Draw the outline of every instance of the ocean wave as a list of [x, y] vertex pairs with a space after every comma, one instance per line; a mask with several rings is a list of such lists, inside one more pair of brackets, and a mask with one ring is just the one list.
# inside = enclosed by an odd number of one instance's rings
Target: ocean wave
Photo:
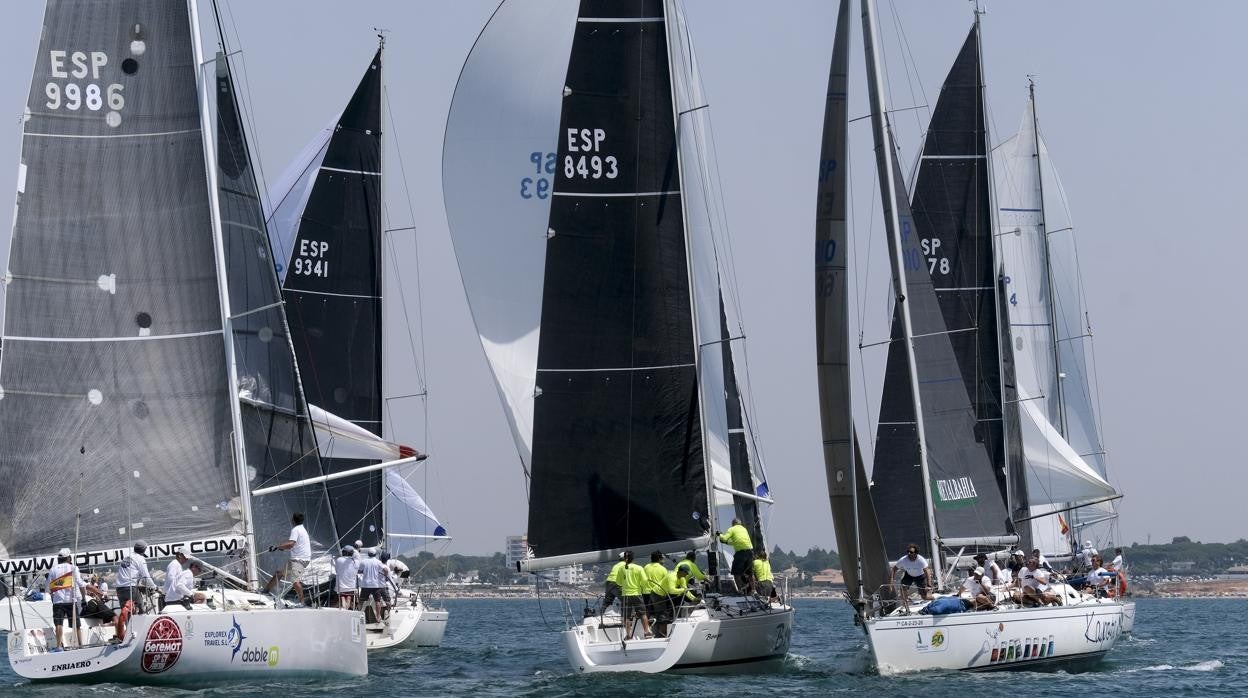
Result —
[[1134, 671], [1169, 671], [1173, 670], [1205, 672], [1214, 671], [1223, 667], [1223, 662], [1215, 659], [1200, 662], [1194, 665], [1177, 667], [1169, 664], [1163, 664], [1148, 666]]

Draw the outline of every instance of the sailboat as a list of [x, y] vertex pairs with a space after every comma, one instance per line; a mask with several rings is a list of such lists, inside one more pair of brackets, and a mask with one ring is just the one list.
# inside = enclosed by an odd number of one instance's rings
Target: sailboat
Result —
[[[290, 166], [276, 189], [280, 198], [269, 217], [269, 235], [278, 256], [277, 266], [297, 360], [311, 409], [321, 456], [327, 471], [343, 475], [328, 487], [340, 543], [362, 540], [366, 545], [386, 545], [390, 539], [447, 540], [447, 531], [403, 475], [400, 465], [424, 459], [425, 454], [385, 439], [383, 359], [382, 95], [383, 38], [347, 105]], [[423, 646], [439, 646], [449, 615], [444, 608], [431, 608], [413, 588], [395, 586], [396, 604], [382, 617], [367, 625], [369, 649], [380, 649], [410, 642]], [[391, 508], [400, 503], [421, 523], [420, 531], [393, 531], [386, 518], [401, 519]], [[379, 462], [385, 469], [365, 465]]]
[[[1020, 411], [1008, 316], [999, 313], [998, 263], [994, 248], [988, 138], [984, 115], [978, 15], [941, 90], [923, 148], [912, 200], [908, 201], [884, 102], [875, 47], [874, 2], [864, 0], [862, 18], [874, 143], [892, 271], [895, 302], [870, 491], [863, 492], [864, 471], [853, 458], [852, 407], [848, 385], [848, 324], [843, 291], [819, 301], [820, 380], [827, 474], [839, 545], [857, 555], [849, 589], [857, 620], [866, 633], [876, 668], [884, 674], [931, 669], [987, 670], [1048, 667], [1068, 669], [1100, 660], [1113, 646], [1122, 628], [1122, 605], [1118, 600], [1097, 598], [1059, 582], [1051, 586], [1059, 605], [1032, 608], [1015, 604], [1005, 590], [994, 590], [995, 610], [933, 616], [927, 602], [894, 601], [886, 567], [911, 544], [926, 548], [939, 592], [947, 591], [947, 578], [976, 551], [1001, 556], [1020, 543], [1018, 512], [1043, 503], [1027, 482], [1041, 466], [1049, 483], [1087, 481], [1088, 472], [1071, 459], [1023, 460]], [[846, 159], [849, 2], [842, 0], [826, 107], [821, 174]], [[834, 249], [847, 232], [843, 204], [817, 218], [817, 290], [836, 287], [825, 279], [844, 279], [847, 262]], [[821, 184], [821, 203], [845, 199], [847, 178], [842, 173]]]
[[[1001, 277], [1011, 333], [1024, 460], [1028, 463], [1027, 491], [1037, 493], [1040, 503], [1016, 514], [1016, 521], [1026, 521], [1032, 544], [1052, 560], [1071, 560], [1086, 529], [1117, 518], [1114, 504], [1121, 496], [1108, 481], [1106, 454], [1100, 434], [1090, 368], [1091, 332], [1086, 326], [1073, 223], [1065, 204], [1065, 193], [1038, 126], [1035, 83], [1029, 79], [1028, 98], [1018, 133], [995, 148], [993, 164], [998, 216], [997, 246], [1001, 261]], [[1123, 632], [1132, 631], [1135, 614], [1134, 601], [1124, 600]]]
[[85, 622], [82, 632], [67, 628], [64, 648], [55, 647], [52, 628], [42, 624], [9, 632], [9, 665], [22, 678], [167, 683], [287, 677], [359, 676], [368, 673], [362, 614], [335, 609], [290, 608], [254, 591], [259, 578], [262, 546], [286, 539], [293, 514], [302, 512], [313, 549], [313, 576], [335, 531], [297, 373], [225, 52], [206, 62], [202, 57], [197, 3], [156, 1], [94, 4], [49, 0], [25, 118], [17, 209], [10, 245], [0, 382], [0, 473], [7, 484], [0, 493], [0, 560], [6, 570], [40, 575], [56, 561], [48, 552], [67, 547], [78, 566], [97, 568], [117, 563], [139, 537], [157, 540], [147, 548], [153, 560], [183, 551], [211, 566], [220, 585], [188, 609], [176, 604], [127, 618], [116, 640], [114, 626]]
[[[739, 321], [716, 256], [727, 252], [717, 237], [724, 234], [715, 192], [708, 115], [681, 6], [672, 0], [623, 3], [566, 0], [552, 3], [503, 2], [481, 33], [461, 72], [448, 117], [443, 160], [444, 194], [456, 255], [474, 319], [516, 442], [529, 487], [528, 541], [534, 556], [519, 563], [519, 570], [533, 572], [577, 564], [614, 563], [627, 548], [639, 556], [709, 549], [709, 574], [720, 567], [713, 534], [735, 517], [748, 529], [756, 548], [764, 544], [760, 507], [771, 502], [737, 373], [744, 365]], [[681, 608], [666, 637], [632, 638], [614, 610], [571, 619], [561, 638], [575, 672], [740, 670], [778, 664], [787, 654], [794, 610], [786, 604], [744, 593], [727, 578], [700, 605]]]

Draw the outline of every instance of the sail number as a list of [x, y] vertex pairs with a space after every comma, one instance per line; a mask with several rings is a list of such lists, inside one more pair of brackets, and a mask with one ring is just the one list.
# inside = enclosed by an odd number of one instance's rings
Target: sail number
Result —
[[[566, 178], [573, 179], [579, 176], [582, 179], [615, 179], [619, 174], [617, 158], [613, 155], [601, 155], [602, 145], [606, 138], [605, 129], [567, 128], [567, 154], [564, 158], [563, 173]], [[573, 153], [592, 153], [590, 154], [573, 155]]]
[[935, 274], [948, 275], [951, 270], [951, 264], [949, 258], [940, 256], [938, 251], [942, 245], [941, 239], [937, 238], [921, 239], [922, 254], [925, 257], [929, 267], [929, 274]]
[[529, 154], [529, 161], [534, 167], [533, 175], [524, 177], [520, 181], [520, 196], [524, 199], [538, 198], [543, 200], [548, 198], [550, 194], [550, 179], [544, 175], [550, 175], [555, 173], [556, 169], [557, 154], [553, 152], [545, 152], [536, 151]]
[[124, 85], [118, 83], [104, 84], [99, 82], [100, 70], [109, 63], [107, 53], [99, 51], [84, 52], [78, 51], [53, 50], [49, 52], [50, 66], [50, 75], [57, 80], [75, 79], [80, 80], [89, 79], [97, 82], [61, 82], [51, 81], [45, 84], [46, 108], [53, 110], [65, 109], [71, 111], [77, 111], [84, 108], [91, 111], [99, 111], [106, 105], [112, 111], [123, 110], [125, 102], [123, 94]]
[[301, 239], [298, 254], [292, 266], [292, 270], [295, 275], [309, 276], [328, 277], [328, 267], [329, 263], [325, 258], [329, 246], [328, 242]]

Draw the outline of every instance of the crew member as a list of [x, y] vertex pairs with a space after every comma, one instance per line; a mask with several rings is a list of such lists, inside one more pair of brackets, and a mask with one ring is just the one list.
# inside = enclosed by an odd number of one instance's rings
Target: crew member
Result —
[[979, 553], [973, 557], [978, 567], [984, 568], [984, 577], [989, 587], [993, 587], [1007, 583], [1009, 579], [1009, 574], [1005, 571], [994, 561], [989, 559], [985, 553]]
[[975, 567], [963, 582], [963, 588], [970, 596], [973, 606], [973, 610], [990, 610], [995, 607], [992, 598], [989, 581], [983, 567]]
[[119, 563], [116, 576], [117, 592], [117, 599], [119, 607], [123, 607], [128, 600], [133, 602], [133, 613], [144, 613], [140, 583], [144, 583], [146, 587], [154, 589], [158, 586], [152, 578], [149, 571], [145, 555], [147, 545], [144, 540], [137, 540], [133, 546], [133, 550]]
[[350, 545], [345, 545], [341, 550], [341, 555], [334, 560], [335, 574], [335, 585], [340, 607], [349, 610], [354, 608], [354, 598], [358, 588], [357, 578], [359, 573], [359, 563], [356, 557], [356, 549]]
[[166, 605], [179, 604], [190, 611], [192, 603], [204, 603], [206, 596], [201, 592], [196, 590], [194, 586], [196, 576], [202, 572], [202, 564], [197, 560], [191, 560], [187, 569], [181, 571], [171, 584], [166, 579], [166, 586], [165, 599]]
[[687, 568], [679, 567], [667, 573], [662, 585], [662, 595], [664, 599], [665, 616], [661, 621], [661, 629], [656, 623], [656, 632], [661, 636], [666, 636], [669, 631], [670, 625], [679, 615], [680, 609], [686, 601], [695, 603], [697, 599], [687, 588], [688, 573]]
[[775, 598], [777, 595], [775, 589], [773, 576], [768, 556], [765, 550], [755, 550], [755, 558], [752, 563], [754, 580], [757, 594], [767, 599]]
[[1114, 552], [1115, 556], [1111, 562], [1107, 567], [1110, 570], [1121, 574], [1125, 572], [1124, 566], [1123, 551], [1122, 547], [1115, 547]]
[[360, 603], [365, 606], [366, 620], [368, 616], [368, 609], [372, 610], [375, 619], [367, 622], [375, 622], [381, 619], [385, 603], [383, 590], [389, 578], [389, 569], [377, 558], [378, 550], [374, 547], [367, 549], [367, 557], [359, 561], [360, 583]]
[[164, 582], [161, 592], [162, 598], [159, 603], [158, 609], [169, 603], [169, 595], [173, 585], [179, 580], [189, 559], [187, 553], [180, 548], [174, 552], [174, 558], [169, 562], [166, 568]]
[[54, 627], [57, 646], [51, 651], [59, 651], [65, 648], [63, 637], [63, 622], [70, 619], [74, 624], [76, 641], [80, 624], [80, 618], [76, 607], [87, 589], [76, 565], [71, 561], [72, 553], [68, 548], [63, 548], [58, 551], [57, 562], [48, 572], [48, 589], [51, 594]]
[[641, 618], [644, 635], [647, 639], [653, 637], [650, 625], [645, 598], [645, 590], [648, 582], [645, 570], [634, 562], [634, 554], [630, 549], [624, 552], [625, 565], [618, 578], [622, 595], [622, 619], [625, 624], [625, 640], [632, 640], [636, 617]]
[[622, 597], [619, 580], [623, 569], [627, 566], [627, 562], [623, 558], [625, 554], [621, 553], [621, 560], [614, 565], [610, 571], [605, 581], [604, 588], [604, 598], [600, 610], [600, 614], [605, 613], [606, 610], [611, 607], [615, 600]]
[[269, 547], [268, 552], [274, 552], [280, 550], [290, 550], [290, 558], [284, 570], [275, 571], [265, 587], [265, 592], [269, 593], [277, 582], [284, 577], [291, 579], [297, 597], [300, 604], [304, 602], [301, 578], [311, 560], [311, 550], [310, 539], [304, 525], [304, 514], [297, 512], [292, 515], [292, 527], [288, 540], [276, 545]]
[[1100, 554], [1095, 548], [1090, 540], [1084, 542], [1083, 547], [1078, 556], [1079, 561], [1083, 569], [1092, 569], [1092, 559]]
[[643, 567], [646, 577], [646, 596], [649, 615], [654, 622], [655, 635], [663, 636], [664, 621], [667, 614], [667, 596], [663, 588], [669, 571], [663, 563], [663, 555], [660, 551], [656, 550], [651, 553], [650, 562]]
[[746, 589], [746, 578], [751, 570], [751, 566], [753, 559], [753, 544], [747, 531], [739, 519], [734, 518], [728, 530], [719, 535], [719, 540], [731, 546], [735, 552], [731, 568], [731, 572], [739, 589], [743, 591]]
[[1099, 597], [1104, 597], [1108, 596], [1109, 585], [1116, 577], [1116, 573], [1107, 571], [1103, 564], [1103, 560], [1099, 554], [1092, 557], [1090, 563], [1091, 569], [1087, 575], [1086, 584], [1094, 594]]
[[893, 564], [890, 573], [890, 586], [894, 585], [897, 571], [900, 570], [904, 573], [900, 583], [908, 596], [910, 586], [915, 585], [924, 599], [931, 600], [931, 571], [927, 560], [919, 554], [917, 545], [912, 543], [907, 547], [907, 553]]
[[706, 581], [707, 577], [700, 569], [696, 563], [696, 551], [691, 551], [686, 554], [685, 559], [677, 564], [677, 568], [684, 568], [688, 571], [688, 576], [693, 580], [700, 582]]

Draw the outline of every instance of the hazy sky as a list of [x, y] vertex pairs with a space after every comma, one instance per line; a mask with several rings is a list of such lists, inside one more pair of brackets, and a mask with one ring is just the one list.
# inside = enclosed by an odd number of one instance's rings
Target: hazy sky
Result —
[[[1111, 479], [1125, 492], [1120, 529], [1123, 542], [1166, 541], [1179, 534], [1208, 542], [1240, 539], [1245, 455], [1232, 439], [1245, 431], [1243, 348], [1248, 341], [1236, 280], [1244, 247], [1240, 162], [1248, 161], [1248, 92], [1243, 83], [1248, 49], [1239, 32], [1248, 21], [1248, 4], [1229, 1], [1186, 4], [1126, 1], [987, 4], [983, 38], [994, 144], [1012, 135], [1024, 109], [1027, 74], [1037, 75], [1041, 128], [1063, 180], [1079, 236], [1080, 260], [1093, 329]], [[391, 29], [384, 66], [392, 114], [386, 164], [390, 227], [417, 226], [394, 240], [415, 337], [426, 353], [431, 461], [420, 486], [455, 537], [451, 552], [480, 553], [502, 550], [505, 536], [525, 530], [526, 506], [522, 473], [465, 301], [448, 234], [441, 193], [441, 147], [445, 116], [461, 63], [496, 4], [493, 0], [419, 1], [235, 0], [225, 5], [236, 23], [260, 159], [270, 183], [345, 103], [375, 49], [374, 25]], [[687, 11], [711, 109], [748, 340], [756, 414], [773, 494], [770, 539], [788, 549], [835, 545], [824, 482], [814, 370], [812, 237], [819, 142], [836, 7], [835, 0], [756, 3], [739, 0], [686, 0]], [[882, 0], [880, 10], [894, 108], [931, 104], [972, 19], [966, 0]], [[0, 192], [14, 192], [23, 112], [40, 30], [40, 3], [5, 3], [0, 45]], [[870, 271], [862, 276], [866, 342], [885, 338], [888, 284], [867, 119], [854, 124], [851, 158], [857, 252]], [[397, 286], [388, 285], [388, 394], [401, 395], [417, 390]], [[859, 23], [854, 15], [851, 117], [867, 114]], [[905, 162], [912, 162], [927, 109], [897, 114]], [[393, 403], [393, 412], [413, 418], [395, 427], [400, 438], [420, 442], [422, 413], [408, 400]], [[871, 411], [879, 406], [878, 352], [863, 357]], [[875, 415], [863, 409], [856, 415], [862, 432], [873, 434]], [[412, 215], [403, 192], [396, 141], [409, 188]], [[417, 321], [417, 243], [423, 323]]]

